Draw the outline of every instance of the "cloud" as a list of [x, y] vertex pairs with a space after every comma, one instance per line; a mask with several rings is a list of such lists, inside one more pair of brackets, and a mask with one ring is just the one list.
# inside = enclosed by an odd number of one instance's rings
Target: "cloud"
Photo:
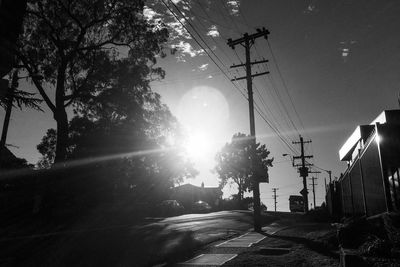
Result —
[[308, 5], [307, 7], [304, 11], [305, 14], [313, 14], [318, 12], [320, 10], [317, 7], [317, 1], [319, 0], [310, 0]]
[[207, 69], [209, 64], [207, 63], [205, 64], [204, 64], [198, 67], [201, 71], [203, 71]]
[[212, 25], [209, 29], [209, 31], [207, 33], [208, 36], [215, 37], [219, 37], [220, 35], [218, 29], [216, 25]]
[[202, 49], [195, 50], [191, 45], [191, 44], [182, 40], [177, 44], [172, 44], [172, 48], [174, 48], [180, 51], [181, 53], [182, 54], [178, 55], [178, 61], [182, 61], [184, 62], [183, 56], [186, 54], [192, 56], [190, 57], [194, 57], [198, 55], [204, 54], [204, 50]]
[[230, 8], [230, 14], [233, 15], [237, 15], [239, 12], [240, 2], [237, 0], [229, 0], [227, 3]]
[[144, 6], [143, 12], [143, 16], [144, 15], [146, 19], [151, 20], [153, 20], [157, 15], [157, 17], [161, 15], [149, 7], [148, 6]]
[[[189, 33], [183, 26], [180, 22], [176, 21], [174, 22], [167, 23], [171, 30], [170, 33], [170, 39], [172, 40], [184, 38], [185, 39], [192, 39], [191, 35]], [[185, 23], [185, 19], [181, 19], [181, 23]]]

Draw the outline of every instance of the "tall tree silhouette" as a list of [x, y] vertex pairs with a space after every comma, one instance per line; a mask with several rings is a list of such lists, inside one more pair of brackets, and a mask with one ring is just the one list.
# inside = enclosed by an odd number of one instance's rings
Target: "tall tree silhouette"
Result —
[[69, 105], [78, 103], [89, 94], [99, 94], [102, 90], [107, 88], [112, 80], [110, 69], [115, 63], [123, 58], [127, 58], [126, 64], [133, 66], [140, 66], [141, 72], [137, 73], [135, 77], [142, 81], [142, 86], [146, 86], [146, 81], [150, 75], [163, 76], [164, 72], [159, 68], [153, 67], [156, 62], [155, 56], [163, 51], [161, 44], [166, 41], [168, 34], [161, 24], [151, 25], [147, 22], [143, 14], [144, 1], [118, 0], [32, 0], [28, 2], [23, 32], [16, 54], [45, 102], [53, 114], [57, 124], [57, 139], [55, 155], [55, 162], [62, 162], [66, 159], [68, 142], [68, 119], [66, 109]]
[[235, 183], [238, 187], [238, 198], [240, 202], [243, 198], [243, 192], [252, 191], [252, 186], [251, 177], [255, 174], [262, 179], [269, 180], [268, 171], [269, 167], [272, 167], [273, 158], [269, 158], [270, 153], [264, 144], [256, 143], [256, 154], [254, 164], [251, 161], [251, 147], [252, 141], [251, 137], [241, 133], [234, 134], [230, 143], [226, 143], [218, 153], [215, 158], [217, 163], [215, 170], [219, 177], [220, 186], [223, 187], [229, 182]]
[[[103, 181], [112, 181], [114, 190], [119, 190], [132, 193], [142, 201], [152, 195], [152, 201], [160, 200], [168, 193], [168, 189], [187, 178], [194, 177], [197, 173], [190, 161], [185, 158], [179, 143], [181, 137], [179, 124], [166, 105], [162, 103], [159, 95], [147, 87], [139, 86], [134, 90], [137, 79], [134, 74], [139, 72], [122, 60], [110, 68], [114, 78], [107, 88], [98, 93], [88, 94], [82, 98], [76, 107], [77, 115], [69, 122], [69, 134], [67, 150], [67, 157], [77, 164], [89, 165], [93, 166], [85, 169], [91, 172], [95, 172], [97, 177], [106, 176]], [[43, 156], [38, 165], [45, 168], [52, 164], [54, 157], [56, 130], [50, 129], [37, 147], [39, 151]], [[169, 138], [177, 140], [175, 144], [166, 142]]]

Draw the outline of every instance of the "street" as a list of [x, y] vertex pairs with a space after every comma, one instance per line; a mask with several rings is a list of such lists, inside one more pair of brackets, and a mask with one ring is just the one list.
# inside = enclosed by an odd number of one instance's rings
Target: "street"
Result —
[[184, 232], [193, 231], [195, 239], [203, 243], [207, 243], [224, 236], [242, 232], [247, 230], [252, 227], [252, 213], [248, 211], [238, 211], [225, 211], [203, 214], [189, 214], [167, 218], [155, 223], [147, 225], [149, 226], [156, 225], [158, 226], [163, 225], [167, 231], [179, 231]]
[[145, 222], [137, 225], [118, 224], [98, 226], [90, 226], [86, 223], [75, 225], [72, 229], [51, 233], [37, 234], [4, 239], [0, 243], [0, 263], [4, 266], [106, 266], [146, 266], [166, 262], [175, 262], [190, 257], [194, 252], [210, 242], [230, 238], [244, 232], [252, 227], [252, 213], [248, 211], [222, 211], [206, 214], [189, 214], [166, 218], [147, 218]]

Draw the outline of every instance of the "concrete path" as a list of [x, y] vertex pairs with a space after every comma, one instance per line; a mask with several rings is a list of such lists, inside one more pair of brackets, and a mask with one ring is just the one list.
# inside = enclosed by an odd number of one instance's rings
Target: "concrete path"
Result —
[[[239, 253], [211, 253], [207, 254], [202, 254], [182, 263], [178, 264], [178, 266], [208, 266], [206, 267], [215, 266], [220, 266], [231, 260], [236, 257]], [[234, 238], [216, 245], [216, 251], [223, 248], [231, 248], [244, 249], [249, 247], [259, 242], [265, 238], [265, 236], [261, 234], [254, 232], [248, 232], [236, 238]]]
[[224, 242], [217, 245], [215, 246], [220, 247], [250, 247], [251, 245], [259, 242], [265, 238], [265, 236], [261, 234], [254, 232], [249, 232], [243, 235]]

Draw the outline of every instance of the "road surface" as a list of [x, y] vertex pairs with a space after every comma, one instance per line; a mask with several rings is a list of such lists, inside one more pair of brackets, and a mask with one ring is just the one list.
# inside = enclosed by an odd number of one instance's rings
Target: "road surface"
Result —
[[225, 236], [240, 233], [247, 230], [252, 227], [253, 221], [251, 212], [247, 211], [222, 211], [218, 212], [203, 214], [188, 214], [174, 217], [166, 218], [157, 222], [146, 225], [148, 227], [163, 226], [164, 231], [191, 232], [193, 233], [196, 240], [202, 243], [208, 243]]
[[83, 224], [74, 229], [68, 229], [61, 231], [2, 239], [0, 241], [0, 266], [150, 266], [168, 261], [173, 262], [189, 257], [197, 250], [210, 242], [231, 237], [252, 228], [252, 213], [247, 211], [223, 211], [206, 214], [189, 214], [167, 218], [149, 218], [146, 222], [139, 225], [126, 224], [119, 225], [112, 222], [112, 218], [108, 219], [108, 224], [103, 227], [90, 227]]

